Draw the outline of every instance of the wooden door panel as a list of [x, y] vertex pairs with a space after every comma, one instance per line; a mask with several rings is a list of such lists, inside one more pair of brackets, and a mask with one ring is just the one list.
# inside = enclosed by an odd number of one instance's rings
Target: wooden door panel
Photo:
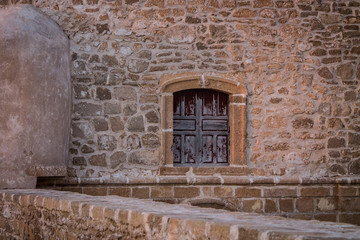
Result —
[[213, 156], [213, 136], [211, 135], [203, 135], [202, 138], [202, 159], [201, 157], [202, 163], [213, 163], [214, 161]]
[[216, 139], [217, 153], [217, 163], [227, 163], [228, 161], [228, 136], [224, 136], [218, 135]]
[[195, 93], [189, 93], [184, 96], [184, 104], [185, 110], [183, 115], [186, 116], [195, 116], [196, 102], [196, 97]]
[[213, 116], [214, 99], [214, 95], [210, 93], [210, 94], [206, 92], [203, 92], [202, 97], [202, 115], [205, 116]]
[[181, 135], [173, 135], [173, 148], [172, 146], [173, 154], [173, 162], [177, 164], [179, 163], [180, 165], [181, 161]]
[[185, 135], [184, 138], [184, 157], [185, 163], [195, 163], [196, 161], [196, 135]]
[[175, 131], [195, 131], [196, 129], [196, 121], [195, 119], [191, 120], [181, 119], [174, 119], [173, 124], [173, 128], [177, 130]]
[[203, 120], [202, 123], [202, 130], [205, 131], [227, 131], [228, 129], [228, 121], [226, 120]]
[[211, 90], [196, 89], [194, 90], [187, 90], [174, 93], [173, 137], [174, 135], [173, 143], [174, 165], [179, 166], [205, 166], [228, 165], [228, 147], [229, 143], [228, 138], [229, 134], [228, 117], [228, 96], [223, 93]]

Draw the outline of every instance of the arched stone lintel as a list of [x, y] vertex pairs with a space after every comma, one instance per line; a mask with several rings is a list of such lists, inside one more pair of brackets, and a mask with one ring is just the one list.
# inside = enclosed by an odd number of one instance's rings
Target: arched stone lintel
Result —
[[211, 89], [219, 91], [226, 93], [230, 95], [247, 95], [246, 88], [239, 82], [234, 79], [217, 75], [197, 73], [189, 74], [166, 75], [160, 79], [160, 93], [172, 93], [183, 90], [193, 89], [200, 88]]
[[[161, 156], [162, 168], [172, 168], [173, 164], [173, 154], [171, 149], [173, 142], [173, 93], [184, 90], [195, 89], [210, 89], [220, 91], [229, 94], [229, 117], [230, 139], [230, 153], [229, 158], [230, 166], [226, 168], [222, 168], [231, 175], [243, 175], [246, 162], [245, 156], [246, 122], [246, 100], [247, 92], [245, 87], [239, 82], [233, 79], [214, 74], [196, 73], [182, 73], [184, 74], [168, 75], [163, 76], [160, 80], [161, 110], [161, 128], [162, 132], [161, 137]], [[159, 173], [172, 172], [178, 172], [171, 170], [164, 170]]]

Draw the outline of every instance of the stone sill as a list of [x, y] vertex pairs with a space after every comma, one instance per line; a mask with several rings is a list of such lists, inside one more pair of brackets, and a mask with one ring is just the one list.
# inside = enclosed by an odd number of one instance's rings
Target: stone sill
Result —
[[328, 178], [312, 178], [290, 177], [276, 177], [242, 176], [163, 176], [155, 176], [153, 177], [142, 177], [109, 179], [91, 178], [38, 178], [38, 187], [80, 186], [85, 186], [87, 185], [92, 186], [96, 185], [100, 186], [109, 185], [211, 185], [236, 185], [240, 186], [245, 185], [303, 185], [326, 184], [340, 184], [344, 185], [351, 184], [360, 184], [360, 177], [350, 177]]
[[219, 174], [225, 176], [240, 176], [247, 175], [247, 166], [235, 166], [213, 167], [179, 167], [167, 166], [163, 166], [161, 167], [160, 168], [160, 175], [177, 175], [184, 176], [188, 174], [193, 175], [197, 175], [204, 176], [202, 175], [210, 176], [215, 174]]
[[[56, 226], [57, 230], [65, 232], [78, 239], [86, 237], [92, 230], [101, 237], [127, 236], [132, 238], [155, 239], [184, 239], [188, 237], [189, 232], [193, 234], [195, 239], [285, 239], [289, 240], [302, 239], [318, 239], [320, 235], [322, 239], [353, 239], [358, 238], [360, 230], [359, 226], [348, 224], [290, 219], [280, 217], [268, 216], [252, 213], [232, 212], [208, 208], [201, 208], [184, 205], [177, 205], [138, 199], [113, 196], [96, 197], [82, 194], [39, 189], [27, 190], [14, 189], [16, 190], [0, 190], [0, 201], [4, 209], [14, 209], [10, 217], [24, 224], [33, 217], [35, 221], [42, 224], [37, 233], [39, 237], [44, 237], [51, 232], [48, 226]], [[21, 215], [22, 210], [30, 208], [34, 211], [43, 213], [43, 214]], [[23, 232], [17, 233], [11, 226], [5, 229], [0, 225], [0, 230], [5, 231], [9, 234], [23, 234]], [[73, 224], [74, 219], [78, 221], [84, 221], [86, 225], [86, 230]], [[98, 230], [98, 226], [104, 226], [116, 225], [108, 231], [104, 232]], [[10, 220], [7, 214], [1, 214], [0, 218], [2, 222]], [[57, 225], [59, 218], [63, 224]], [[40, 219], [42, 215], [49, 216]], [[125, 228], [120, 226], [129, 226]]]
[[36, 166], [27, 167], [26, 172], [29, 176], [44, 177], [62, 177], [67, 175], [67, 167], [65, 166], [43, 166], [40, 165]]

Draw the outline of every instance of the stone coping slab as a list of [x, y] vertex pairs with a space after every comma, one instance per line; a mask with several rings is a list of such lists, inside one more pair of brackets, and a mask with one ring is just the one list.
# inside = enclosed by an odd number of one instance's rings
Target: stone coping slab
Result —
[[[56, 233], [61, 237], [62, 231], [68, 235], [73, 233], [76, 238], [85, 238], [92, 228], [96, 229], [96, 236], [102, 237], [106, 232], [106, 236], [122, 236], [126, 239], [138, 238], [142, 236], [145, 239], [265, 239], [360, 239], [360, 226], [348, 224], [290, 219], [249, 213], [231, 212], [217, 209], [193, 207], [188, 205], [175, 205], [159, 202], [114, 196], [103, 196], [99, 197], [67, 192], [39, 189], [23, 190], [19, 189], [0, 190], [0, 200], [2, 204], [0, 216], [1, 223], [4, 219], [10, 221], [12, 215], [17, 213], [19, 218], [25, 218], [29, 216], [20, 212], [25, 208], [34, 208], [43, 214], [34, 214], [36, 223], [41, 225], [38, 235], [42, 237], [48, 236], [47, 227], [51, 225], [50, 220], [54, 225], [61, 218], [62, 224], [57, 227]], [[75, 226], [67, 226], [74, 220], [83, 222], [88, 219], [86, 228]], [[107, 226], [103, 234], [99, 229], [104, 223], [114, 227]], [[0, 234], [4, 234], [4, 228], [0, 224]]]
[[38, 181], [41, 185], [54, 185], [58, 186], [65, 185], [67, 186], [72, 185], [90, 185], [105, 184], [109, 185], [113, 184], [115, 185], [119, 184], [136, 185], [140, 184], [142, 185], [147, 184], [151, 185], [158, 184], [177, 184], [200, 185], [209, 184], [232, 185], [253, 185], [257, 184], [288, 185], [299, 185], [322, 184], [360, 184], [360, 177], [345, 177], [329, 178], [331, 177], [315, 178], [289, 177], [270, 177], [248, 176], [155, 176], [153, 177], [128, 177], [112, 179], [94, 178], [56, 178], [38, 179]]

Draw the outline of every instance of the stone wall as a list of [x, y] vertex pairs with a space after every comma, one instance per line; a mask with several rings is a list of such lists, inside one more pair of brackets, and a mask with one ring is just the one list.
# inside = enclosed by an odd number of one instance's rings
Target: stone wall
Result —
[[304, 178], [288, 178], [256, 177], [252, 178], [244, 177], [198, 177], [194, 178], [182, 176], [172, 177], [166, 176], [154, 178], [129, 178], [113, 181], [105, 181], [100, 184], [91, 178], [86, 179], [48, 180], [44, 179], [38, 181], [38, 187], [69, 191], [98, 196], [115, 195], [125, 197], [148, 199], [175, 204], [186, 204], [205, 207], [219, 208], [239, 212], [260, 213], [266, 215], [309, 220], [314, 219], [322, 221], [343, 222], [360, 225], [360, 179], [339, 178], [335, 179], [331, 178], [314, 179]]
[[150, 201], [111, 196], [103, 197], [86, 196], [81, 194], [42, 190], [0, 190], [0, 237], [4, 239], [133, 239], [220, 239], [245, 240], [266, 239], [272, 240], [311, 239], [357, 239], [360, 232], [360, 227], [348, 224], [337, 224], [326, 222], [294, 220], [244, 213], [231, 213], [223, 210], [203, 209], [181, 205], [173, 205]]
[[[123, 177], [156, 176], [160, 165], [160, 119], [162, 112], [159, 101], [159, 78], [165, 74], [184, 73], [211, 73], [222, 74], [239, 80], [247, 89], [247, 164], [252, 175], [300, 175], [304, 177], [341, 176], [359, 175], [360, 171], [360, 117], [359, 84], [360, 74], [359, 57], [360, 30], [359, 2], [350, 0], [333, 1], [327, 0], [118, 0], [111, 1], [93, 0], [32, 0], [32, 4], [56, 21], [70, 39], [72, 58], [71, 74], [73, 91], [72, 131], [69, 166], [69, 176], [74, 177], [89, 177], [105, 179]], [[2, 0], [0, 4], [5, 6], [18, 1]]]

